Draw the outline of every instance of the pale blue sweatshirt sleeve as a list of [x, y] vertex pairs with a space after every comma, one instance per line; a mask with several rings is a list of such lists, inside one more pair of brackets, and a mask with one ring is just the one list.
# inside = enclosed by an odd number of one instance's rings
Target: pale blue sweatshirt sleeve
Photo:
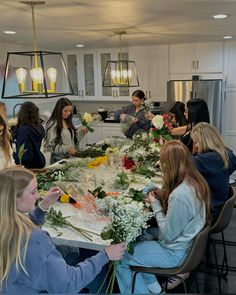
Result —
[[160, 201], [154, 201], [151, 205], [155, 215], [159, 229], [159, 234], [164, 240], [168, 241], [172, 241], [181, 234], [186, 225], [191, 218], [190, 213], [186, 205], [178, 199], [176, 197], [176, 200], [172, 194], [169, 199], [168, 206], [168, 210], [166, 215], [164, 214]]

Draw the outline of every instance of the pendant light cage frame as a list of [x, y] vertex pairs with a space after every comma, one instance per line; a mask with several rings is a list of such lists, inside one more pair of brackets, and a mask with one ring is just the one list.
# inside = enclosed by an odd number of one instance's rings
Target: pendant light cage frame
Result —
[[4, 77], [2, 91], [2, 98], [21, 98], [44, 98], [57, 97], [67, 95], [73, 95], [74, 93], [62, 54], [59, 52], [53, 52], [37, 50], [36, 31], [34, 8], [35, 6], [45, 4], [45, 1], [19, 1], [20, 3], [31, 7], [32, 17], [33, 41], [33, 51], [12, 52], [8, 52], [4, 72]]
[[[3, 82], [2, 93], [2, 99], [12, 99], [23, 98], [27, 99], [31, 98], [43, 98], [58, 97], [68, 95], [73, 95], [74, 93], [71, 81], [62, 55], [60, 52], [38, 51], [27, 51], [23, 52], [8, 52], [6, 62]], [[32, 69], [34, 65], [34, 60], [36, 56], [38, 62], [38, 66], [42, 68], [43, 76], [43, 81], [42, 85], [38, 89], [38, 91], [33, 90], [33, 84], [32, 80], [30, 76], [29, 69]], [[22, 92], [18, 84], [16, 74], [16, 69], [20, 67], [24, 68], [27, 72], [25, 83], [25, 90]], [[52, 92], [50, 85], [50, 80], [47, 74], [47, 69], [51, 67], [57, 68], [57, 76], [56, 89]], [[64, 91], [65, 88], [68, 91]]]
[[138, 87], [139, 85], [139, 81], [136, 68], [135, 61], [133, 61], [126, 59], [121, 59], [122, 55], [121, 36], [127, 33], [125, 32], [127, 31], [120, 31], [114, 33], [119, 36], [120, 51], [119, 52], [118, 56], [118, 60], [113, 60], [107, 61], [103, 77], [102, 87]]

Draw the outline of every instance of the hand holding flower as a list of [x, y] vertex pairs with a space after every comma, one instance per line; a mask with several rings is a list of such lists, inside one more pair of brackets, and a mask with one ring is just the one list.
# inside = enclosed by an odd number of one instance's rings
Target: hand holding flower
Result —
[[60, 196], [61, 196], [62, 192], [59, 187], [54, 187], [52, 188], [48, 191], [46, 195], [40, 203], [40, 207], [44, 210], [48, 210], [48, 208], [56, 202]]
[[68, 148], [67, 152], [71, 155], [73, 155], [77, 152], [76, 148], [72, 147]]
[[123, 256], [126, 248], [126, 246], [125, 242], [123, 242], [121, 243], [115, 244], [105, 248], [105, 251], [110, 261], [116, 261], [122, 259]]

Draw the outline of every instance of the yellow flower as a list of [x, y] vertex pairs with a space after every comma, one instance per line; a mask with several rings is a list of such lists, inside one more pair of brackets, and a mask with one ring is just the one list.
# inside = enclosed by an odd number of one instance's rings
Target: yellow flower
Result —
[[106, 156], [101, 156], [94, 159], [94, 160], [88, 163], [87, 167], [90, 168], [95, 168], [101, 164], [106, 164], [108, 160], [108, 157]]
[[66, 194], [61, 195], [60, 200], [60, 202], [65, 203], [69, 203], [70, 198], [68, 194], [64, 193]]
[[84, 120], [86, 124], [90, 124], [93, 120], [93, 116], [89, 113], [85, 112], [83, 116], [83, 120]]

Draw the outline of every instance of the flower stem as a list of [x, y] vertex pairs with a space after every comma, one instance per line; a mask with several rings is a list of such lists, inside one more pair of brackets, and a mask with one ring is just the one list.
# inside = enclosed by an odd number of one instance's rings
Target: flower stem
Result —
[[108, 269], [105, 277], [102, 283], [97, 292], [97, 294], [99, 294], [103, 287], [107, 279], [109, 274], [110, 274], [110, 269], [111, 271], [113, 264], [112, 266], [112, 262], [110, 262], [108, 266]]

